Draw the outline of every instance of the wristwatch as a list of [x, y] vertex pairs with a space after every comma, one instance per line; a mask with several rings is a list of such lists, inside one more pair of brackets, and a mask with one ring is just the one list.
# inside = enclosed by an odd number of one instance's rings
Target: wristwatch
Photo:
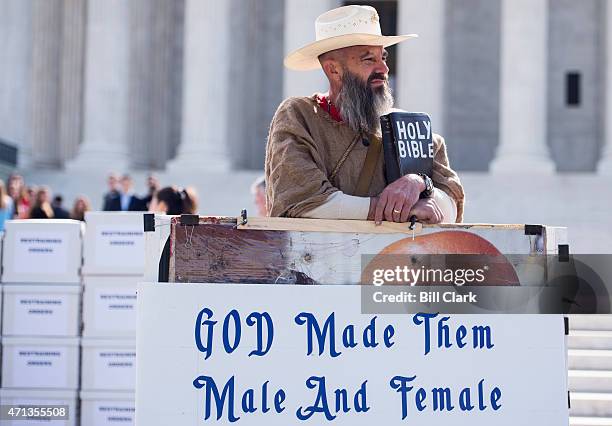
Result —
[[433, 182], [429, 176], [425, 174], [421, 173], [417, 174], [422, 178], [425, 184], [425, 190], [421, 192], [420, 197], [421, 198], [429, 198], [433, 195], [434, 187]]

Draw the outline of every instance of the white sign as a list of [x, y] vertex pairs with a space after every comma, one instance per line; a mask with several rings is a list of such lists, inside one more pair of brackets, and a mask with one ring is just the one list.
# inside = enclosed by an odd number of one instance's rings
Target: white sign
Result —
[[567, 386], [563, 324], [561, 316], [495, 315], [361, 315], [360, 286], [294, 286], [199, 284], [144, 284], [139, 285], [138, 296], [137, 385], [136, 400], [137, 424], [143, 426], [178, 424], [203, 425], [215, 424], [276, 425], [314, 424], [357, 425], [504, 425], [531, 424], [556, 426], [568, 423]]
[[58, 232], [35, 232], [30, 231], [26, 232], [16, 232], [14, 243], [14, 270], [16, 273], [41, 274], [63, 274], [67, 273], [68, 263], [68, 250], [66, 237], [66, 233]]

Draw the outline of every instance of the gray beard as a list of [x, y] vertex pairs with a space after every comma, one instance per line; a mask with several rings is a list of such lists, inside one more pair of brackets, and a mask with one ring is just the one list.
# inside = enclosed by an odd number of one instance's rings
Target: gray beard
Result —
[[347, 123], [349, 127], [358, 133], [368, 133], [380, 135], [380, 116], [388, 113], [393, 106], [394, 100], [390, 89], [387, 83], [383, 86], [376, 89], [372, 89], [368, 82], [364, 82], [356, 75], [345, 70], [342, 80], [342, 87], [338, 95], [337, 100], [339, 111], [343, 120]]

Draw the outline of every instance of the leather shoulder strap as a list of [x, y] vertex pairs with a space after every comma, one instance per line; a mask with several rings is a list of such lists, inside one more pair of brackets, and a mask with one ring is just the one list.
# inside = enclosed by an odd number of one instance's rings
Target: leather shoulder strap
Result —
[[374, 172], [382, 150], [382, 143], [380, 139], [373, 137], [369, 138], [370, 143], [362, 169], [358, 179], [355, 194], [362, 197], [368, 196], [370, 186], [373, 178]]
[[344, 164], [350, 153], [360, 139], [359, 137], [356, 137], [346, 149], [337, 163], [332, 172], [329, 178], [330, 182], [333, 182], [336, 176], [343, 164]]

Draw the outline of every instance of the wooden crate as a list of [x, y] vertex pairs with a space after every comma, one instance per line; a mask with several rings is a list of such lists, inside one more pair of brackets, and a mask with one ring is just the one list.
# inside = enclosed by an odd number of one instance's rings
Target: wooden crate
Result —
[[228, 217], [202, 217], [185, 225], [180, 217], [155, 216], [156, 227], [147, 232], [147, 271], [144, 279], [156, 281], [161, 250], [166, 242], [166, 257], [169, 263], [168, 282], [244, 283], [309, 284], [360, 284], [364, 258], [386, 253], [425, 254], [540, 255], [558, 253], [559, 245], [567, 245], [567, 229], [540, 225], [448, 224], [416, 226], [414, 231], [409, 229], [407, 224], [384, 223], [379, 226], [367, 221], [272, 218], [250, 218], [243, 225], [240, 218]]

